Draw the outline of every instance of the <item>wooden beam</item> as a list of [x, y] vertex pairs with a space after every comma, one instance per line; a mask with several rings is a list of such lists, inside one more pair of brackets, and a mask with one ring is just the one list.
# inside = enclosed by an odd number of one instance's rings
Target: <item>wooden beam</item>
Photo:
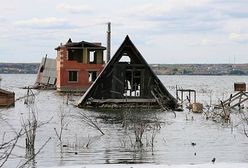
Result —
[[230, 107], [233, 108], [239, 105], [247, 100], [248, 100], [248, 98], [244, 99]]
[[154, 99], [144, 99], [130, 98], [126, 98], [124, 99], [95, 99], [91, 100], [91, 102], [96, 103], [148, 103], [150, 102], [153, 103], [157, 101]]

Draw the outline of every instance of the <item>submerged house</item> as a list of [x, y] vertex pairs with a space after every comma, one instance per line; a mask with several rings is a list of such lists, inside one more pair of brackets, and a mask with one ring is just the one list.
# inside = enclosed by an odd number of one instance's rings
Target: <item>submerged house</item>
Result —
[[15, 102], [15, 94], [14, 92], [10, 92], [2, 89], [0, 87], [0, 107], [5, 107], [14, 106]]
[[70, 38], [65, 45], [61, 45], [56, 48], [57, 52], [56, 63], [56, 69], [57, 79], [56, 86], [58, 91], [73, 92], [85, 92], [94, 81], [98, 75], [102, 70], [104, 66], [103, 53], [106, 48], [100, 45], [102, 43], [90, 43], [85, 41], [77, 42], [73, 42]]
[[90, 87], [87, 91], [81, 98], [78, 103], [78, 107], [104, 107], [108, 108], [139, 107], [143, 108], [150, 107], [156, 107], [160, 108], [161, 106], [165, 109], [175, 109], [177, 106], [177, 102], [175, 98], [171, 95], [158, 78], [127, 35], [124, 41], [119, 48], [115, 54], [105, 67], [94, 83]]
[[36, 81], [33, 87], [33, 88], [40, 89], [55, 89], [56, 87], [57, 78], [56, 71], [56, 61], [55, 59], [47, 58], [47, 56], [45, 57], [43, 57], [38, 70]]

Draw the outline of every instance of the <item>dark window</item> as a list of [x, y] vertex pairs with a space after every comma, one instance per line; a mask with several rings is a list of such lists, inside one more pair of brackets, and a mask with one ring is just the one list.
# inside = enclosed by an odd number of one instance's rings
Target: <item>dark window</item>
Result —
[[76, 71], [69, 71], [69, 81], [72, 81], [77, 82], [78, 81], [78, 77], [76, 76], [78, 76], [78, 72]]
[[73, 50], [69, 49], [68, 52], [68, 60], [71, 61], [76, 61], [80, 63], [82, 63], [83, 59], [82, 55], [83, 51], [81, 50]]
[[95, 80], [97, 77], [97, 72], [95, 71], [89, 71], [89, 82], [91, 82], [95, 81]]

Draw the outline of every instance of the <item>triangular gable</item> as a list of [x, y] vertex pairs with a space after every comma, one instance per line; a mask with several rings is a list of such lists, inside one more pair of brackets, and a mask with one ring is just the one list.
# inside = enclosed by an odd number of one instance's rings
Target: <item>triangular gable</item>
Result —
[[79, 101], [78, 104], [79, 107], [84, 107], [93, 102], [98, 106], [100, 101], [100, 104], [104, 104], [104, 102], [119, 103], [123, 103], [123, 99], [127, 102], [132, 102], [157, 103], [158, 99], [162, 99], [169, 108], [175, 108], [177, 104], [175, 99], [167, 90], [145, 60], [127, 35], [125, 39], [112, 58], [108, 63], [103, 70], [99, 75], [95, 81]]

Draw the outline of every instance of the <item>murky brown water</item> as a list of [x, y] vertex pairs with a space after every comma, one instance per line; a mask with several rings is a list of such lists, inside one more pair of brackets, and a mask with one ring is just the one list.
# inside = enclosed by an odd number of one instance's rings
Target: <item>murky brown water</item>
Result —
[[[242, 132], [243, 126], [234, 127], [233, 132], [230, 124], [218, 123], [205, 119], [204, 115], [200, 114], [192, 114], [187, 111], [181, 112], [176, 112], [177, 116], [175, 119], [172, 113], [166, 113], [148, 109], [143, 111], [133, 109], [124, 111], [117, 110], [97, 111], [79, 109], [71, 105], [78, 97], [72, 97], [69, 105], [66, 104], [66, 98], [55, 91], [35, 91], [36, 96], [34, 107], [38, 117], [39, 122], [50, 122], [37, 129], [36, 142], [36, 152], [42, 146], [49, 137], [53, 138], [49, 142], [36, 157], [34, 165], [41, 166], [56, 166], [86, 164], [121, 163], [144, 163], [167, 164], [186, 164], [209, 163], [214, 156], [218, 162], [248, 162], [248, 139]], [[171, 93], [175, 96], [175, 85], [187, 89], [197, 89], [197, 100], [205, 105], [209, 103], [211, 99], [214, 104], [219, 99], [227, 98], [233, 91], [233, 82], [244, 82], [248, 83], [248, 76], [159, 76], [161, 80]], [[17, 131], [21, 128], [21, 120], [28, 118], [30, 108], [21, 100], [16, 103], [15, 108], [5, 109], [0, 109], [2, 117], [6, 119], [9, 124], [1, 120], [0, 125], [0, 139], [5, 133], [5, 140], [14, 136], [14, 130]], [[4, 79], [1, 83], [1, 87], [9, 90], [15, 91], [17, 98], [26, 94], [26, 90], [19, 89], [19, 87], [30, 85], [34, 83], [36, 75], [0, 75]], [[148, 120], [156, 119], [161, 122], [161, 129], [155, 133], [154, 146], [151, 145], [152, 128], [148, 127], [145, 131], [142, 138], [143, 146], [139, 146], [135, 144], [134, 127], [134, 122], [137, 122], [136, 118], [140, 118]], [[24, 138], [20, 138], [19, 141], [5, 167], [15, 167], [20, 163], [25, 162], [25, 157]], [[79, 112], [82, 112], [98, 123], [105, 135], [101, 135], [101, 133], [76, 117], [71, 117]], [[61, 147], [61, 146], [53, 128], [60, 129], [60, 115], [62, 112], [66, 115], [63, 122], [66, 126], [62, 134], [62, 144], [67, 147]], [[233, 126], [240, 121], [238, 112], [232, 115]], [[131, 118], [132, 122], [125, 129], [125, 122]], [[193, 141], [197, 144], [194, 146], [190, 145]], [[245, 104], [245, 110], [247, 113], [247, 104]]]

